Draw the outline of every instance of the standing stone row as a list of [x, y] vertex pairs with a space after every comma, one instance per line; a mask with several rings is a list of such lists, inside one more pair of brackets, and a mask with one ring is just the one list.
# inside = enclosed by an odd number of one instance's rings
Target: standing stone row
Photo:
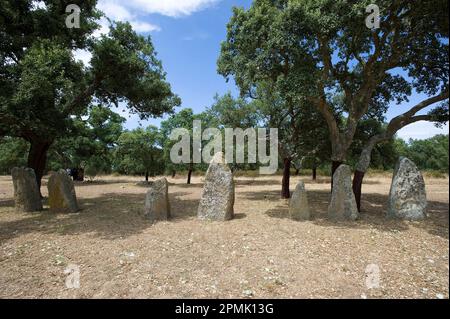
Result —
[[[12, 176], [14, 189], [15, 209], [25, 212], [43, 211], [42, 201], [34, 170], [30, 168], [12, 168]], [[63, 169], [57, 172], [50, 172], [50, 176], [48, 182], [48, 190], [50, 211], [54, 212], [73, 213], [79, 211], [74, 185], [72, 180]]]
[[[418, 220], [426, 217], [426, 211], [427, 203], [424, 179], [422, 175], [414, 163], [407, 158], [401, 157], [395, 167], [389, 195], [387, 217], [411, 220]], [[359, 216], [355, 198], [352, 188], [351, 171], [349, 165], [340, 165], [333, 175], [333, 184], [331, 201], [328, 207], [328, 218], [335, 220], [356, 220]], [[289, 204], [289, 210], [291, 218], [297, 220], [307, 220], [311, 217], [304, 183], [300, 182], [297, 186], [293, 194]]]
[[[427, 205], [424, 180], [419, 171], [411, 160], [401, 157], [395, 169], [390, 192], [387, 216], [405, 219], [420, 219], [426, 216], [425, 210]], [[234, 213], [235, 190], [232, 172], [225, 162], [223, 153], [219, 152], [214, 157], [210, 164], [205, 177], [205, 182], [197, 214], [199, 219], [206, 220], [224, 221], [233, 219]], [[356, 220], [359, 216], [355, 198], [352, 187], [351, 170], [348, 165], [340, 165], [333, 175], [333, 184], [331, 200], [327, 211], [329, 219], [338, 220]], [[145, 205], [145, 215], [151, 220], [166, 220], [170, 218], [170, 207], [168, 195], [168, 181], [164, 178], [155, 182], [152, 187], [147, 193]], [[303, 182], [299, 182], [289, 202], [289, 212], [292, 219], [297, 220], [309, 220], [311, 216], [306, 190]]]
[[[213, 158], [207, 171], [205, 178], [205, 183], [198, 209], [198, 218], [203, 220], [222, 221], [233, 219], [234, 215], [234, 199], [235, 197], [233, 175], [230, 169], [224, 159], [223, 153], [219, 152]], [[151, 188], [147, 191], [144, 210], [144, 216], [152, 221], [161, 220], [168, 220], [171, 216], [168, 192], [168, 183], [165, 177], [154, 182]]]

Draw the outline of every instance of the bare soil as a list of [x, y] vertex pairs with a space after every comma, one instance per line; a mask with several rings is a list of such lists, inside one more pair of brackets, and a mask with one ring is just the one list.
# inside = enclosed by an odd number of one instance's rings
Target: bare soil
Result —
[[[76, 183], [76, 191], [82, 210], [77, 214], [26, 213], [16, 212], [14, 208], [12, 183], [10, 177], [0, 177], [0, 298], [449, 298], [449, 179], [426, 179], [429, 208], [429, 218], [423, 221], [413, 222], [386, 219], [385, 214], [390, 182], [388, 177], [370, 177], [365, 181], [361, 219], [355, 222], [331, 222], [325, 217], [330, 194], [329, 178], [321, 178], [315, 183], [304, 177], [313, 214], [312, 221], [298, 222], [290, 220], [288, 214], [288, 201], [279, 198], [281, 177], [236, 178], [235, 220], [227, 222], [208, 222], [196, 220], [196, 212], [203, 186], [201, 177], [194, 177], [192, 185], [186, 185], [184, 177], [169, 179], [173, 219], [168, 222], [150, 223], [143, 218], [143, 209], [146, 186], [139, 182], [140, 178], [103, 176], [92, 182]], [[65, 269], [72, 263], [80, 268], [80, 289], [67, 289]], [[376, 264], [380, 268], [379, 287], [369, 289], [366, 284], [366, 266]], [[294, 177], [291, 186], [292, 190], [300, 177]], [[45, 179], [42, 194], [47, 195]]]

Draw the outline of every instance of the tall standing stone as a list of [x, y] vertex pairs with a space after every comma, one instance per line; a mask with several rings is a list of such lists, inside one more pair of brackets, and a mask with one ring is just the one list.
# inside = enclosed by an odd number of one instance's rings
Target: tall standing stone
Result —
[[169, 199], [168, 194], [168, 183], [166, 178], [163, 178], [153, 182], [151, 186], [146, 195], [145, 205], [144, 212], [144, 216], [152, 221], [161, 220], [168, 220], [171, 216]]
[[235, 198], [233, 174], [228, 166], [225, 162], [223, 152], [218, 152], [213, 158], [206, 173], [204, 186], [198, 210], [198, 219], [221, 221], [229, 220], [234, 218], [234, 202]]
[[333, 183], [332, 196], [331, 201], [328, 208], [328, 214], [329, 218], [333, 219], [337, 219], [356, 220], [359, 215], [357, 208], [355, 197], [352, 189], [351, 170], [348, 165], [340, 165], [333, 175]]
[[50, 211], [56, 212], [67, 213], [74, 213], [79, 210], [73, 181], [69, 176], [66, 171], [61, 169], [57, 172], [50, 172], [50, 176], [48, 182], [48, 191]]
[[304, 183], [305, 182], [301, 181], [297, 185], [295, 190], [293, 193], [289, 202], [289, 213], [291, 218], [295, 220], [310, 220], [310, 210], [308, 202], [307, 194]]
[[36, 178], [34, 170], [30, 168], [16, 168], [18, 167], [12, 169], [12, 176], [14, 188], [14, 193], [15, 205], [16, 209], [22, 211], [27, 212], [40, 211], [43, 209], [42, 202]]
[[412, 161], [405, 157], [400, 157], [400, 158], [395, 168], [389, 195], [387, 216], [393, 218], [398, 218], [412, 220], [418, 220], [426, 217], [426, 211], [427, 203], [424, 179], [417, 167]]

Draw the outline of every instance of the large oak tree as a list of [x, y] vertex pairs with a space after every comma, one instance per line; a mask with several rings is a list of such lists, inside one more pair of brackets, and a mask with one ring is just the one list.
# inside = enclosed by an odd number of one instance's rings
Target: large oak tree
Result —
[[[172, 92], [170, 86], [165, 80], [165, 74], [155, 52], [150, 38], [136, 34], [128, 23], [112, 23], [108, 34], [93, 38], [93, 33], [97, 26], [96, 22], [100, 16], [100, 12], [95, 9], [96, 1], [66, 1], [46, 0], [43, 7], [36, 9], [34, 0], [11, 0], [2, 2], [0, 12], [0, 135], [21, 137], [30, 143], [28, 166], [35, 170], [39, 186], [45, 168], [48, 149], [58, 137], [68, 134], [70, 123], [73, 119], [85, 113], [87, 108], [93, 101], [108, 106], [124, 103], [131, 111], [140, 114], [141, 118], [158, 117], [171, 110], [181, 102]], [[80, 28], [67, 29], [65, 23], [65, 9], [68, 4], [78, 4], [81, 9], [81, 19]], [[74, 59], [73, 49], [87, 49], [93, 55], [88, 67]]]

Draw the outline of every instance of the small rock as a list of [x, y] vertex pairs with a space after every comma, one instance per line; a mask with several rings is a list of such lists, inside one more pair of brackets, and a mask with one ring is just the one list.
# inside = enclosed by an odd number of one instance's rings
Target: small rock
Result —
[[254, 295], [254, 292], [251, 290], [244, 290], [243, 293], [244, 296], [249, 297], [250, 297]]

